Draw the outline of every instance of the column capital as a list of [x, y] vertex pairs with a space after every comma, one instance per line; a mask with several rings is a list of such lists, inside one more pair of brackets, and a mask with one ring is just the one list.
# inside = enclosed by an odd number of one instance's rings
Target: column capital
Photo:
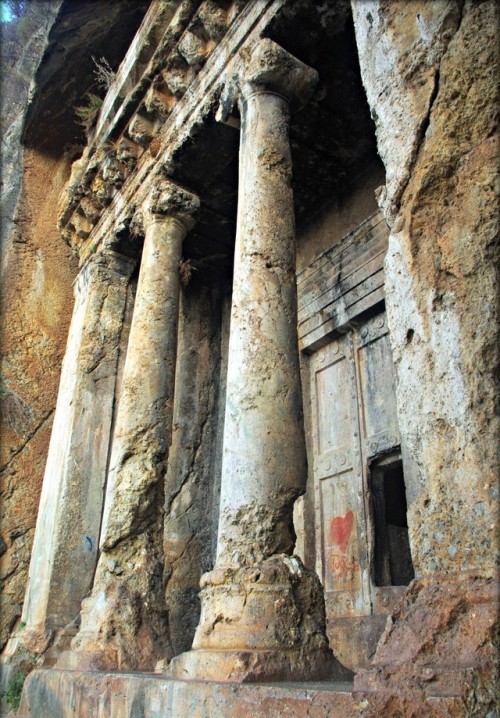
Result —
[[291, 102], [299, 106], [307, 103], [310, 99], [319, 79], [317, 71], [306, 65], [269, 38], [264, 38], [257, 41], [252, 47], [244, 59], [243, 66], [239, 74], [239, 83], [241, 92], [244, 99], [257, 92], [268, 92], [282, 95]]
[[92, 272], [100, 269], [114, 272], [125, 277], [129, 277], [132, 273], [137, 263], [135, 259], [128, 257], [117, 252], [110, 247], [105, 245], [96, 248], [87, 253], [80, 267], [80, 275], [84, 272]]
[[145, 227], [149, 224], [158, 221], [166, 220], [167, 218], [176, 220], [182, 224], [186, 232], [192, 229], [195, 223], [194, 216], [198, 210], [200, 205], [200, 200], [198, 196], [168, 180], [159, 180], [153, 187], [147, 198], [143, 204], [141, 210], [143, 222]]

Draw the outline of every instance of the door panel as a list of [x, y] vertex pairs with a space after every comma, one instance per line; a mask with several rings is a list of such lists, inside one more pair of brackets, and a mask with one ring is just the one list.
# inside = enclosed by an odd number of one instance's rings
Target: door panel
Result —
[[355, 337], [359, 383], [359, 402], [361, 417], [363, 452], [366, 458], [395, 447], [400, 443], [396, 409], [395, 376], [388, 331], [384, 315], [380, 315], [365, 323], [356, 333]]
[[[319, 428], [318, 437], [318, 452], [323, 455], [336, 450], [342, 450], [351, 445], [350, 429], [351, 425], [351, 404], [349, 400], [350, 386], [350, 365], [349, 358], [341, 351], [331, 357], [325, 358], [325, 366], [320, 366], [316, 373], [317, 423]], [[334, 350], [332, 346], [330, 353]]]
[[389, 603], [394, 596], [394, 587], [377, 588], [372, 581], [372, 566], [374, 526], [369, 491], [369, 466], [374, 457], [397, 449], [400, 442], [397, 424], [394, 369], [385, 317], [382, 313], [316, 351], [310, 358], [312, 408], [311, 415], [314, 452], [313, 463], [315, 495], [317, 570], [323, 581], [328, 618], [330, 622], [342, 617], [367, 616]]
[[312, 359], [313, 440], [315, 451], [313, 468], [315, 479], [317, 570], [324, 584], [329, 617], [344, 615], [362, 615], [370, 612], [369, 571], [366, 552], [362, 548], [366, 540], [365, 515], [359, 515], [359, 498], [362, 493], [363, 479], [359, 446], [359, 424], [356, 377], [352, 336], [349, 334], [337, 339], [316, 352]]

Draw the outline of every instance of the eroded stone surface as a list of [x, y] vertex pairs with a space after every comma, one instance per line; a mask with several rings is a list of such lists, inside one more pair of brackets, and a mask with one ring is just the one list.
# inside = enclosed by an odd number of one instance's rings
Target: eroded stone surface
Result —
[[165, 519], [163, 545], [165, 560], [165, 597], [169, 618], [169, 629], [174, 655], [190, 649], [199, 618], [200, 608], [199, 592], [201, 575], [213, 567], [219, 503], [217, 489], [220, 477], [222, 443], [223, 405], [222, 396], [225, 374], [221, 352], [227, 352], [227, 338], [221, 339], [221, 292], [202, 286], [194, 273], [181, 295], [176, 376], [176, 393], [171, 444], [165, 486]]
[[404, 598], [389, 618], [370, 667], [357, 673], [354, 684], [355, 690], [397, 694], [402, 686], [412, 694], [415, 707], [425, 701], [427, 695], [461, 695], [472, 715], [486, 715], [497, 707], [498, 689], [495, 676], [498, 670], [498, 632], [497, 615], [499, 588], [497, 581], [463, 577], [463, 582], [453, 582], [443, 577], [440, 581], [422, 580], [414, 581]]
[[324, 602], [319, 579], [291, 555], [295, 541], [293, 525], [293, 502], [305, 490], [306, 464], [296, 326], [295, 240], [288, 119], [288, 100], [278, 93], [291, 94], [290, 77], [295, 80], [295, 90], [300, 91], [301, 84], [314, 85], [316, 74], [272, 42], [265, 39], [255, 45], [245, 66], [242, 88], [242, 142], [240, 154], [240, 195], [230, 333], [218, 544], [215, 570], [202, 578], [202, 612], [192, 651], [174, 659], [169, 675], [235, 681], [320, 678], [341, 670], [328, 648], [325, 632]]
[[[16, 643], [36, 654], [43, 653], [51, 643], [55, 633], [76, 621], [82, 600], [91, 586], [96, 563], [98, 539], [121, 334], [127, 294], [128, 281], [133, 268], [132, 262], [112, 254], [95, 256], [81, 271], [75, 288], [75, 305], [62, 374], [41, 498], [40, 515], [34, 540], [29, 577], [22, 617], [24, 625], [7, 653], [16, 653]], [[78, 576], [73, 576], [71, 568], [77, 562], [80, 568]], [[101, 402], [94, 402], [94, 395], [99, 390]]]
[[64, 186], [69, 156], [48, 157], [34, 149], [25, 150], [21, 143], [31, 82], [48, 43], [47, 36], [60, 4], [54, 1], [36, 16], [37, 9], [30, 7], [25, 23], [29, 33], [29, 39], [13, 54], [9, 36], [15, 35], [12, 25], [2, 23], [1, 36], [1, 128], [2, 134], [1, 167], [1, 293], [0, 348], [2, 353], [0, 384], [1, 423], [0, 430], [0, 648], [4, 647], [21, 616], [37, 512], [58, 387], [60, 369], [71, 314], [72, 298], [71, 286], [76, 272], [76, 264], [60, 240], [51, 218], [52, 208]]
[[[496, 134], [497, 85], [493, 78], [497, 59], [495, 35], [498, 9], [494, 3], [353, 3], [362, 74], [377, 129], [379, 145], [389, 175], [386, 193], [380, 199], [392, 228], [386, 262], [386, 303], [398, 380], [397, 396], [400, 431], [409, 453], [405, 464], [411, 551], [417, 575], [431, 582], [409, 590], [407, 608], [380, 644], [374, 668], [362, 680], [372, 677], [378, 687], [394, 673], [393, 692], [397, 681], [407, 686], [417, 679], [438, 684], [459, 679], [470, 689], [471, 715], [486, 715], [491, 706], [492, 656], [497, 639], [490, 626], [491, 602], [469, 598], [476, 590], [470, 576], [486, 577], [496, 574], [498, 518], [496, 506], [498, 465], [495, 373], [498, 362], [498, 308], [495, 298], [498, 220], [495, 203], [498, 150]], [[395, 82], [385, 82], [376, 59], [380, 40], [398, 70]], [[478, 640], [485, 640], [484, 669], [477, 667], [461, 673], [462, 659], [473, 666], [477, 658]], [[412, 653], [404, 669], [396, 657], [395, 634], [399, 647], [407, 642]], [[419, 616], [418, 633], [429, 638], [428, 645], [415, 641], [411, 627], [414, 614]], [[383, 658], [393, 665], [386, 674], [377, 662]], [[413, 108], [403, 119], [400, 114], [405, 106]], [[438, 635], [431, 637], [434, 625]]]
[[[385, 605], [393, 614], [372, 666], [358, 677], [353, 716], [486, 716], [492, 711], [493, 597], [485, 578], [494, 572], [497, 423], [494, 414], [493, 374], [497, 360], [497, 309], [494, 303], [497, 218], [494, 184], [498, 151], [494, 138], [497, 89], [494, 82], [496, 10], [493, 2], [371, 2], [352, 2], [362, 74], [388, 179], [379, 201], [392, 230], [386, 266], [385, 298], [398, 377], [397, 393], [412, 555], [418, 578], [397, 607], [386, 602], [403, 588], [388, 586]], [[243, 106], [243, 148], [254, 127], [249, 119], [258, 106], [262, 122], [240, 177], [240, 203], [256, 221], [243, 221], [246, 247], [237, 246], [233, 324], [240, 340], [230, 348], [227, 418], [239, 431], [227, 434], [218, 564], [204, 579], [202, 620], [193, 651], [174, 663], [174, 673], [240, 681], [303, 675], [309, 650], [313, 656], [307, 667], [314, 675], [322, 654], [328, 663], [319, 582], [292, 558], [294, 539], [292, 504], [304, 489], [305, 467], [300, 397], [295, 358], [294, 271], [289, 158], [282, 142], [289, 118], [283, 94], [309, 95], [313, 84], [296, 77], [304, 70], [267, 39], [253, 54], [251, 34], [282, 32], [284, 47], [324, 69], [339, 63], [346, 39], [329, 4], [296, 0], [275, 24], [262, 21], [263, 3], [202, 3], [197, 17], [194, 3], [167, 3], [122, 68], [121, 81], [132, 68], [142, 73], [161, 35], [159, 55], [169, 59], [160, 78], [157, 57], [145, 73], [143, 89], [134, 83], [122, 105], [147, 114], [148, 125], [127, 157], [114, 148], [93, 148], [75, 171], [62, 224], [66, 240], [79, 248], [83, 262], [102, 244], [137, 250], [132, 215], [167, 171], [197, 178], [208, 194], [203, 229], [190, 246], [196, 259], [204, 252], [203, 240], [232, 257], [231, 215], [236, 183], [228, 135], [214, 130], [213, 116], [226, 71], [231, 76], [234, 47], [242, 42], [254, 91], [276, 93], [264, 108], [250, 91]], [[188, 357], [178, 371], [186, 386], [180, 397], [179, 423], [193, 417], [193, 427], [179, 431], [167, 483], [165, 520], [148, 493], [149, 471], [134, 493], [137, 464], [115, 496], [119, 510], [111, 521], [93, 596], [84, 606], [84, 622], [97, 630], [80, 636], [88, 667], [150, 665], [159, 654], [168, 661], [165, 608], [160, 595], [167, 580], [167, 608], [182, 625], [183, 612], [189, 612], [189, 632], [198, 606], [193, 585], [212, 558], [196, 541], [212, 542], [211, 527], [199, 529], [198, 502], [216, 491], [212, 457], [214, 395], [208, 385], [217, 371]], [[337, 112], [351, 97], [337, 75], [334, 83], [321, 82], [312, 104], [310, 125], [296, 124], [293, 136], [296, 156], [311, 142], [294, 182], [306, 190], [302, 218], [326, 217], [318, 197], [340, 202], [335, 189], [353, 180], [351, 161], [367, 156], [346, 143], [346, 114]], [[96, 678], [86, 677], [74, 698], [83, 713], [97, 711]], [[100, 142], [115, 125], [118, 89], [110, 93], [96, 131]], [[214, 50], [235, 7], [246, 12], [231, 41]], [[315, 51], [316, 34], [305, 43], [297, 31], [312, 14], [325, 35]], [[217, 361], [217, 341], [200, 336], [200, 362]], [[123, 686], [118, 678], [105, 697], [120, 712]], [[255, 164], [266, 181], [255, 193], [247, 193]], [[136, 434], [125, 463], [135, 464], [142, 439]], [[302, 542], [309, 542], [315, 517], [306, 512]], [[190, 322], [191, 341], [206, 330], [208, 321]], [[41, 688], [56, 713], [65, 710], [47, 687]], [[190, 387], [203, 394], [194, 410], [188, 409]], [[215, 698], [199, 707], [202, 715], [221, 709]], [[327, 250], [335, 241], [333, 234], [310, 244]], [[6, 559], [5, 577], [17, 562], [17, 548]], [[369, 562], [370, 539], [360, 532], [361, 548]], [[325, 715], [338, 709], [317, 699]], [[239, 124], [234, 115], [222, 117], [232, 129]], [[335, 143], [334, 162], [321, 163]], [[185, 649], [177, 626], [175, 651]], [[186, 381], [188, 371], [201, 371], [196, 380]], [[173, 561], [162, 575], [162, 558]], [[268, 3], [270, 17], [281, 2]], [[362, 130], [359, 147], [370, 145]], [[138, 96], [151, 81], [151, 89], [143, 99]], [[203, 687], [189, 693], [195, 703]]]
[[163, 514], [165, 465], [171, 434], [177, 342], [178, 307], [180, 286], [179, 265], [183, 240], [199, 202], [197, 197], [165, 181], [152, 195], [143, 212], [145, 239], [111, 452], [100, 542], [101, 554], [91, 596], [84, 604], [80, 632], [72, 644], [72, 652], [61, 658], [59, 665], [150, 669], [160, 655], [170, 652], [163, 588]]
[[[431, 108], [410, 114], [414, 122], [424, 123], [426, 131], [412, 160], [409, 148], [398, 171], [394, 160], [386, 159], [399, 185], [391, 201], [398, 212], [389, 242], [386, 264], [386, 301], [398, 379], [398, 408], [400, 427], [414, 465], [407, 484], [409, 496], [409, 521], [413, 559], [418, 573], [474, 569], [490, 572], [495, 564], [490, 548], [495, 545], [497, 513], [495, 508], [497, 464], [494, 437], [498, 429], [495, 407], [494, 369], [498, 360], [495, 291], [498, 219], [493, 211], [498, 152], [494, 135], [497, 88], [491, 68], [495, 65], [495, 4], [465, 3], [462, 13], [449, 29], [419, 40], [422, 50], [432, 40], [440, 57], [427, 53], [439, 78]], [[398, 140], [401, 122], [388, 113], [391, 103], [383, 92], [377, 100], [373, 94], [380, 85], [372, 68], [371, 43], [366, 46], [368, 20], [355, 10], [364, 80], [381, 134], [395, 137], [391, 157], [395, 159], [405, 146]], [[385, 23], [393, 23], [397, 31], [392, 48], [404, 79], [412, 68], [412, 81], [403, 85], [400, 91], [405, 103], [412, 94], [414, 85], [427, 76], [423, 64], [414, 65], [407, 51], [405, 28], [414, 27], [421, 34], [425, 15], [419, 16], [415, 5], [405, 5], [407, 15], [396, 18], [396, 7], [380, 11]], [[439, 20], [458, 11], [458, 6], [439, 3], [426, 5], [425, 12], [437, 13]], [[406, 177], [402, 166], [412, 163], [412, 176]], [[463, 57], [473, 57], [475, 62], [463, 63]], [[371, 14], [378, 14], [378, 3], [374, 3]]]
[[349, 683], [293, 683], [262, 685], [241, 685], [172, 680], [146, 674], [117, 674], [52, 671], [35, 671], [28, 679], [19, 714], [20, 718], [64, 718], [76, 715], [97, 715], [108, 718], [119, 715], [125, 718], [162, 718], [167, 715], [184, 718], [246, 718], [251, 715], [257, 718], [280, 718], [284, 715], [296, 718], [402, 718], [468, 718], [472, 715], [465, 701], [458, 696], [430, 697], [414, 703], [414, 694], [397, 695], [357, 693], [354, 697]]
[[174, 658], [168, 674], [180, 679], [195, 676], [208, 680], [251, 682], [279, 680], [313, 680], [325, 678], [348, 679], [351, 674], [338, 663], [329, 652], [325, 632], [325, 615], [322, 588], [316, 574], [304, 568], [298, 557], [283, 554], [270, 557], [249, 568], [216, 568], [202, 577], [202, 611], [199, 625], [193, 643], [193, 651]]

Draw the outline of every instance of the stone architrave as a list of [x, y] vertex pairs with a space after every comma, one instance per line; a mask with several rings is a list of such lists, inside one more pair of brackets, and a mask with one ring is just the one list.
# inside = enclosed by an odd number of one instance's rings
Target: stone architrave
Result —
[[58, 634], [61, 645], [75, 633], [74, 625], [78, 617], [82, 600], [91, 588], [96, 565], [106, 472], [110, 441], [120, 343], [129, 282], [135, 262], [107, 250], [91, 257], [81, 270], [75, 285], [75, 302], [62, 369], [58, 396], [44, 477], [21, 623], [22, 627], [11, 640], [5, 655], [6, 662], [24, 649], [34, 653], [43, 653]]
[[62, 667], [74, 667], [147, 669], [169, 650], [169, 644], [163, 581], [163, 512], [166, 460], [171, 438], [180, 284], [179, 266], [183, 239], [194, 224], [193, 215], [199, 205], [198, 198], [170, 182], [164, 181], [156, 186], [141, 213], [145, 236], [139, 277], [114, 431], [100, 543], [101, 553], [91, 596], [83, 602], [81, 629], [72, 643], [72, 650], [63, 655], [58, 663]]
[[328, 647], [325, 631], [324, 597], [319, 579], [294, 554], [293, 504], [304, 491], [307, 473], [298, 349], [295, 266], [295, 227], [291, 174], [291, 155], [289, 137], [289, 102], [307, 102], [316, 84], [318, 74], [267, 38], [255, 44], [239, 78], [241, 128], [239, 194], [228, 368], [218, 548], [215, 569], [201, 577], [202, 613], [191, 651], [173, 659], [168, 672], [176, 678], [196, 678], [221, 681], [312, 680], [343, 673]]

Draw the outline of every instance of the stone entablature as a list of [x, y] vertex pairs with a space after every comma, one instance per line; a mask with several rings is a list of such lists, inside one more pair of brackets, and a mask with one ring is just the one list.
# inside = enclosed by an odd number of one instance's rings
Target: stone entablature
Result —
[[360, 226], [314, 260], [308, 267], [297, 274], [298, 306], [298, 330], [300, 346], [303, 351], [310, 353], [330, 339], [332, 333], [346, 330], [352, 320], [384, 300], [384, 260], [387, 249], [388, 229], [380, 210], [364, 221]]
[[[238, 0], [229, 4], [206, 0], [202, 3], [185, 0], [181, 3], [153, 3], [105, 99], [90, 141], [81, 159], [74, 163], [71, 177], [61, 203], [59, 226], [64, 240], [78, 251], [82, 262], [102, 240], [112, 244], [114, 235], [128, 225], [135, 209], [144, 199], [159, 176], [170, 175], [175, 171], [175, 156], [191, 136], [217, 106], [222, 89], [237, 54], [262, 33], [283, 4], [285, 0], [270, 0], [248, 3]], [[131, 77], [139, 77], [132, 86]]]

